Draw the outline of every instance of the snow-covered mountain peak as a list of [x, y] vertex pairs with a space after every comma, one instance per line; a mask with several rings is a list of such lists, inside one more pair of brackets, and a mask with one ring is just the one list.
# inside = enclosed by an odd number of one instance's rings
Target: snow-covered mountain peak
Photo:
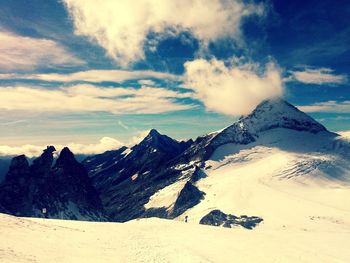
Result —
[[[289, 103], [280, 98], [266, 100], [261, 102], [251, 113], [246, 116], [241, 117], [238, 121], [220, 131], [203, 136], [198, 138], [194, 144], [186, 152], [188, 158], [200, 161], [208, 159], [217, 147], [226, 144], [246, 145], [255, 142], [264, 132], [271, 131], [278, 128], [286, 129], [290, 130], [307, 132], [312, 134], [316, 134], [320, 132], [328, 132], [326, 128], [315, 120]], [[279, 139], [283, 140], [288, 138], [282, 138], [284, 133], [281, 133]], [[334, 134], [329, 132], [332, 138]]]
[[258, 105], [253, 112], [246, 116], [241, 118], [238, 122], [238, 126], [242, 129], [246, 129], [252, 134], [257, 134], [257, 133], [275, 128], [284, 128], [296, 130], [301, 131], [305, 131], [313, 133], [317, 133], [321, 131], [327, 131], [326, 128], [311, 117], [298, 109], [294, 106], [280, 98], [275, 98], [273, 99], [265, 100]]

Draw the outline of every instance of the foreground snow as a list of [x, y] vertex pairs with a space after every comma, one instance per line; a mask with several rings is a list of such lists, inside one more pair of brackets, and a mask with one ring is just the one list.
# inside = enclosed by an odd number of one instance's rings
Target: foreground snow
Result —
[[350, 251], [347, 246], [350, 239], [349, 225], [343, 227], [342, 231], [336, 227], [329, 227], [313, 229], [300, 229], [288, 226], [283, 228], [279, 227], [273, 230], [258, 228], [252, 231], [240, 229], [228, 229], [153, 218], [125, 223], [100, 223], [19, 218], [0, 214], [0, 262], [7, 262], [350, 262]]

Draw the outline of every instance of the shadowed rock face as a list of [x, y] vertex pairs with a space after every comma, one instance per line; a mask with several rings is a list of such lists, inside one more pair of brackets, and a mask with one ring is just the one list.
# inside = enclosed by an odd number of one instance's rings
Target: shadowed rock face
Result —
[[245, 228], [250, 230], [257, 226], [259, 223], [263, 221], [263, 219], [255, 216], [248, 216], [244, 215], [240, 216], [235, 216], [230, 214], [226, 214], [219, 210], [213, 210], [205, 216], [200, 220], [200, 224], [216, 226], [221, 226], [229, 228], [231, 228], [235, 226], [241, 226]]
[[30, 170], [29, 168], [29, 164], [25, 156], [26, 155], [19, 155], [21, 156], [14, 157], [11, 162], [8, 173], [7, 174], [5, 179], [9, 181], [21, 181], [22, 177], [27, 178], [29, 175]]
[[4, 180], [7, 173], [8, 172], [11, 161], [10, 159], [5, 157], [5, 158], [0, 159], [0, 183]]
[[33, 163], [30, 168], [31, 174], [34, 175], [39, 178], [43, 178], [49, 176], [50, 170], [52, 166], [54, 158], [53, 159], [53, 154], [56, 150], [54, 146], [48, 146], [43, 152], [41, 156], [33, 161]]
[[54, 158], [53, 157], [54, 147], [50, 146], [45, 149], [42, 155], [33, 161], [33, 163], [30, 167], [27, 160], [24, 155], [13, 158], [9, 170], [4, 181], [0, 186], [0, 208], [6, 212], [14, 215], [23, 216], [32, 216], [39, 217], [43, 216], [41, 212], [43, 208], [47, 208], [47, 217], [52, 218], [72, 219], [95, 220], [100, 220], [105, 218], [100, 200], [96, 191], [92, 186], [86, 170], [83, 165], [76, 161], [73, 154], [68, 148], [64, 148], [61, 153], [54, 166], [52, 166]]
[[27, 209], [26, 201], [29, 199], [29, 192], [28, 183], [30, 179], [30, 169], [28, 161], [24, 155], [20, 155], [20, 156], [13, 158], [10, 165], [9, 170], [6, 176], [4, 181], [1, 185], [0, 190], [0, 210], [3, 212], [10, 212], [16, 215], [22, 211]]
[[205, 193], [201, 191], [195, 186], [190, 182], [187, 182], [184, 187], [180, 192], [174, 205], [173, 211], [170, 214], [170, 216], [175, 218], [176, 217], [182, 214], [188, 209], [193, 207], [199, 203], [204, 197]]
[[[168, 164], [174, 158], [180, 154], [191, 145], [192, 141], [183, 142], [179, 142], [165, 135], [161, 134], [155, 130], [151, 130], [147, 136], [138, 144], [129, 149], [124, 147], [119, 150], [111, 151], [85, 159], [83, 163], [87, 169], [95, 187], [98, 191], [102, 200], [104, 206], [112, 220], [117, 221], [125, 221], [139, 217], [146, 217], [154, 214], [154, 211], [145, 211], [144, 205], [154, 193], [177, 180], [180, 172], [172, 169]], [[160, 212], [156, 210], [156, 214], [166, 215], [164, 211]]]
[[197, 166], [196, 166], [194, 171], [191, 177], [190, 176], [190, 181], [193, 183], [195, 183], [201, 179], [205, 178], [207, 176], [204, 171]]

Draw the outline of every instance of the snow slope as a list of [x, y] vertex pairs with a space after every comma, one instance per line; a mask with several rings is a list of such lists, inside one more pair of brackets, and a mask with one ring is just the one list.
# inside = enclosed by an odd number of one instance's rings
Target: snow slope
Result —
[[286, 227], [273, 230], [260, 228], [252, 231], [240, 229], [230, 229], [213, 227], [155, 218], [130, 221], [126, 223], [102, 223], [24, 218], [18, 218], [6, 215], [0, 213], [0, 261], [4, 263], [13, 262], [117, 262], [242, 262], [350, 262], [350, 251], [348, 247], [350, 233], [341, 228], [302, 229]]
[[[190, 223], [197, 224], [204, 215], [217, 208], [228, 214], [256, 216], [262, 217], [264, 221], [254, 229], [250, 235], [264, 243], [259, 246], [271, 245], [273, 243], [276, 247], [276, 251], [266, 251], [266, 262], [303, 262], [302, 258], [306, 262], [350, 262], [349, 253], [342, 250], [343, 242], [350, 242], [350, 164], [349, 159], [350, 147], [348, 142], [328, 132], [312, 133], [281, 128], [260, 132], [256, 141], [247, 145], [227, 144], [219, 147], [205, 164], [203, 170], [207, 176], [199, 180], [196, 185], [200, 190], [206, 193], [204, 200], [176, 219], [182, 222], [187, 215]], [[169, 187], [161, 190], [152, 197], [148, 207], [157, 203], [165, 207], [172, 207], [174, 200], [174, 188]], [[280, 246], [284, 247], [287, 238], [292, 240], [297, 235], [299, 244], [290, 244], [290, 250], [295, 252], [295, 257], [282, 258], [280, 254]], [[238, 227], [232, 230], [234, 234], [242, 230]], [[309, 257], [303, 253], [310, 255], [316, 251], [320, 254]], [[281, 244], [277, 244], [278, 235], [281, 235], [280, 239]], [[334, 240], [329, 235], [334, 235]]]
[[205, 215], [214, 209], [219, 209], [226, 213], [231, 213], [237, 215], [254, 215], [264, 218], [264, 223], [258, 228], [277, 229], [283, 228], [304, 229], [321, 229], [326, 226], [330, 228], [345, 231], [350, 230], [350, 203], [346, 200], [350, 200], [350, 165], [348, 161], [349, 147], [347, 143], [332, 136], [328, 133], [311, 134], [306, 132], [295, 131], [284, 129], [275, 129], [260, 134], [258, 141], [248, 145], [227, 144], [218, 148], [206, 163], [206, 177], [197, 182], [197, 187], [206, 193], [205, 199], [199, 204], [181, 216], [180, 221], [186, 214], [192, 222], [198, 222]]

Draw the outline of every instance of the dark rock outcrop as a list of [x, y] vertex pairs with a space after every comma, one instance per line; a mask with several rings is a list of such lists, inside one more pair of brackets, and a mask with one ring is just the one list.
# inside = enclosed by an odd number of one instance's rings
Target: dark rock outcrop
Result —
[[174, 218], [184, 213], [188, 209], [193, 207], [199, 203], [200, 203], [200, 201], [204, 199], [204, 197], [205, 193], [201, 191], [195, 186], [190, 182], [187, 182], [183, 188], [180, 192], [175, 202], [173, 209], [170, 214], [171, 215], [169, 216]]
[[190, 176], [190, 181], [193, 183], [195, 183], [201, 179], [206, 178], [207, 175], [205, 173], [202, 169], [197, 166], [196, 166], [194, 171], [191, 177]]
[[59, 157], [54, 165], [52, 166], [54, 159], [53, 154], [56, 149], [52, 146], [48, 146], [41, 156], [34, 160], [32, 165], [29, 165], [25, 156], [23, 155], [13, 158], [9, 170], [4, 181], [0, 186], [0, 205], [4, 211], [10, 214], [20, 216], [30, 216], [39, 217], [43, 216], [42, 209], [46, 208], [47, 212], [46, 216], [50, 218], [93, 220], [104, 220], [106, 219], [102, 205], [96, 190], [92, 186], [86, 170], [83, 165], [76, 161], [73, 154], [68, 148], [64, 148], [61, 152]]
[[250, 230], [257, 226], [257, 225], [263, 221], [263, 219], [259, 217], [255, 216], [249, 216], [243, 215], [238, 217], [230, 214], [226, 214], [219, 210], [213, 210], [205, 216], [200, 220], [200, 224], [207, 225], [217, 226], [221, 226], [229, 228], [231, 228], [235, 226], [241, 226], [245, 228]]
[[2, 157], [2, 159], [0, 159], [0, 183], [4, 180], [7, 173], [8, 172], [11, 161], [11, 158], [6, 157]]
[[9, 212], [14, 215], [20, 215], [22, 211], [26, 213], [28, 206], [27, 200], [29, 200], [30, 196], [29, 192], [30, 174], [30, 169], [28, 161], [24, 155], [20, 155], [12, 159], [9, 169], [4, 181], [0, 187], [0, 203], [3, 209], [7, 212]]

